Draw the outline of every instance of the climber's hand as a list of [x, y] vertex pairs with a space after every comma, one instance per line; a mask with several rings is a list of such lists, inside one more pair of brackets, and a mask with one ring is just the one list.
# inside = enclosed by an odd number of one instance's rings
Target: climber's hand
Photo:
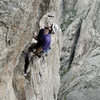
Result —
[[33, 36], [33, 38], [37, 40], [37, 36], [36, 31]]

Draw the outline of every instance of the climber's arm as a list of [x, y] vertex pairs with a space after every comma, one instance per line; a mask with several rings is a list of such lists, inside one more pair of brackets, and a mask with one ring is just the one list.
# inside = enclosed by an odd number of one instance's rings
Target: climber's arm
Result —
[[33, 36], [34, 39], [37, 40], [38, 40], [38, 36], [36, 32], [35, 32]]
[[41, 45], [40, 47], [36, 49], [35, 54], [37, 54], [41, 52], [43, 48]]
[[35, 35], [32, 37], [36, 40], [38, 40], [38, 36]]
[[34, 39], [38, 41], [40, 39], [42, 32], [43, 34], [44, 29], [42, 29], [44, 28], [40, 29], [38, 36], [35, 31], [35, 33], [33, 37]]

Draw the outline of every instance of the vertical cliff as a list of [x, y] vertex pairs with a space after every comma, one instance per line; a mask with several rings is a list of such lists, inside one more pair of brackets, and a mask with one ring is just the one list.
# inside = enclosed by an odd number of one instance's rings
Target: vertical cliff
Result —
[[55, 17], [50, 19], [51, 20], [59, 25], [60, 11], [60, 0], [57, 3], [56, 0], [1, 0], [0, 3], [0, 100], [55, 100], [57, 99], [57, 95], [60, 83], [59, 75], [59, 71], [60, 63], [59, 65], [60, 51], [60, 39], [58, 38], [62, 37], [58, 34], [61, 34], [60, 27], [59, 30], [56, 34], [52, 36], [52, 42], [51, 49], [47, 57], [44, 58], [45, 60], [44, 64], [41, 57], [40, 59], [35, 58], [33, 59], [33, 63], [30, 63], [28, 71], [29, 71], [27, 78], [23, 76], [24, 65], [25, 63], [25, 58], [23, 54], [22, 55], [22, 50], [23, 50], [28, 47], [28, 45], [32, 39], [34, 32], [36, 31], [38, 32], [40, 27], [39, 24], [42, 23], [42, 28], [43, 26], [43, 20], [44, 16], [52, 15]]
[[[100, 78], [99, 80], [100, 74], [100, 17], [100, 0], [43, 0], [0, 0], [0, 100], [100, 100]], [[28, 74], [25, 78], [23, 74], [25, 61], [25, 55], [21, 52], [28, 49], [32, 40], [33, 35], [36, 31], [38, 34], [39, 29], [44, 26], [45, 21], [49, 21], [58, 25], [58, 31], [56, 31], [56, 34], [52, 35], [52, 40], [51, 49], [48, 54], [49, 55], [44, 57], [39, 58], [35, 56], [32, 62], [30, 62], [28, 69]], [[59, 67], [60, 69], [60, 78], [59, 75]], [[61, 53], [61, 58], [60, 56]], [[61, 81], [60, 79], [61, 76]], [[59, 94], [58, 92], [59, 89]]]
[[99, 80], [100, 74], [100, 30], [100, 6], [100, 1], [98, 0], [63, 0], [64, 11], [63, 16], [63, 20], [61, 25], [63, 33], [65, 38], [64, 39], [62, 51], [61, 62], [61, 68], [60, 72], [61, 78], [61, 87], [60, 87], [58, 100], [100, 100], [100, 95], [99, 97], [100, 91], [100, 78]]

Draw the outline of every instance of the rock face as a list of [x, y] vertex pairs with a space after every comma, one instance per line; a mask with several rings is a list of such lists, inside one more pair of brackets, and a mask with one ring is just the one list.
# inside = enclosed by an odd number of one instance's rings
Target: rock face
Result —
[[[100, 100], [100, 69], [100, 29], [100, 0], [43, 0], [0, 0], [0, 100]], [[25, 55], [21, 52], [28, 49], [31, 43], [32, 38], [35, 31], [38, 33], [39, 29], [44, 26], [45, 21], [49, 21], [58, 24], [58, 30], [56, 34], [52, 35], [52, 40], [51, 49], [48, 54], [48, 56], [39, 58], [35, 56], [29, 65], [28, 70], [28, 74], [25, 78], [23, 74], [25, 62]], [[59, 69], [60, 68], [61, 83], [60, 85]], [[61, 26], [61, 31], [60, 29]], [[62, 37], [63, 34], [63, 39]], [[62, 50], [61, 48], [62, 45]], [[61, 53], [61, 58], [60, 56]], [[60, 66], [61, 63], [61, 68]]]
[[[61, 76], [61, 87], [60, 87], [58, 100], [100, 100], [100, 95], [99, 97], [100, 89], [100, 59], [100, 27], [100, 14], [99, 16], [100, 10], [100, 0], [77, 0], [70, 0], [76, 5], [70, 5], [69, 0], [64, 0], [67, 2], [63, 5], [65, 6], [69, 4], [69, 5], [72, 10], [72, 7], [74, 12], [72, 12], [72, 13], [76, 13], [74, 17], [73, 15], [70, 25], [65, 25], [65, 22], [67, 23], [69, 19], [68, 18], [68, 16], [72, 16], [72, 15], [71, 12], [68, 12], [69, 10], [66, 6], [66, 9], [67, 11], [64, 17], [64, 21], [61, 25], [63, 25], [62, 29], [65, 37], [63, 44], [61, 60], [61, 72], [60, 70]], [[65, 20], [66, 19], [67, 17], [67, 20]], [[75, 41], [76, 38], [76, 43]]]
[[49, 56], [44, 58], [46, 62], [42, 63], [43, 58], [38, 59], [34, 58], [33, 63], [30, 63], [29, 68], [29, 73], [26, 79], [23, 75], [24, 66], [25, 62], [24, 56], [21, 52], [26, 48], [32, 39], [33, 35], [35, 31], [39, 32], [39, 24], [42, 20], [43, 16], [49, 14], [49, 12], [51, 12], [50, 14], [55, 14], [54, 19], [51, 18], [51, 20], [59, 25], [59, 23], [60, 1], [56, 2], [56, 0], [1, 0], [0, 3], [0, 100], [57, 100], [57, 95], [60, 83], [59, 73], [60, 61], [59, 63], [60, 53], [60, 39], [59, 41], [60, 36], [59, 33], [61, 34], [60, 28], [56, 35], [52, 36], [52, 43], [50, 53], [48, 54]]

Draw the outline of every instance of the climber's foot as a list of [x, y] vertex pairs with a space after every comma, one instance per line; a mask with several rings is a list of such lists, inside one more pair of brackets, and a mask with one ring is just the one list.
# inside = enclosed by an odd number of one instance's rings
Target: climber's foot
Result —
[[27, 76], [27, 72], [24, 72], [24, 76], [26, 77]]

